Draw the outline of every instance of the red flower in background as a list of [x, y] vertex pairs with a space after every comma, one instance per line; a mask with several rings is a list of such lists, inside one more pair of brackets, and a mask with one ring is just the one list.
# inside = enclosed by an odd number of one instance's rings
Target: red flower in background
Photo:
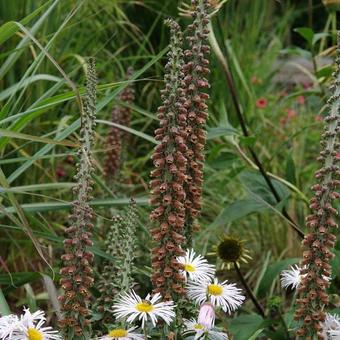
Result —
[[290, 108], [286, 109], [287, 114], [287, 118], [290, 119], [291, 119], [297, 116], [297, 112], [294, 110]]
[[66, 173], [63, 167], [57, 167], [56, 172], [56, 176], [59, 178], [65, 177], [66, 175]]
[[268, 100], [265, 98], [262, 97], [257, 100], [256, 101], [256, 107], [262, 109], [266, 108], [268, 104]]
[[322, 121], [322, 116], [320, 115], [316, 115], [314, 118], [315, 121], [318, 122]]

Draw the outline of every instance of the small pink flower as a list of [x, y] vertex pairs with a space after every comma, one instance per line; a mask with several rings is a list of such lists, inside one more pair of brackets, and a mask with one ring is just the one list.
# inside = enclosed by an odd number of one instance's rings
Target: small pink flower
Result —
[[266, 108], [268, 103], [268, 100], [265, 98], [262, 97], [257, 100], [256, 101], [256, 107], [262, 109]]
[[297, 116], [297, 112], [294, 110], [290, 108], [289, 108], [285, 111], [287, 111], [287, 118], [290, 119], [291, 119]]
[[63, 167], [57, 167], [56, 172], [56, 176], [59, 178], [65, 177], [66, 175], [66, 173]]
[[314, 118], [315, 121], [318, 122], [322, 121], [322, 116], [320, 115], [316, 115]]
[[203, 304], [202, 304], [199, 311], [198, 320], [197, 319], [198, 323], [199, 324], [207, 328], [208, 329], [212, 329], [210, 328], [214, 327], [215, 319], [215, 311], [213, 305], [210, 303], [205, 303]]
[[338, 162], [340, 159], [340, 153], [337, 153], [335, 157], [335, 158]]
[[302, 96], [298, 96], [296, 99], [298, 104], [303, 105], [305, 104], [305, 97], [301, 95]]
[[306, 89], [307, 89], [311, 88], [313, 84], [309, 82], [304, 82], [303, 84], [303, 88]]
[[259, 84], [262, 82], [257, 78], [258, 77], [254, 75], [254, 76], [251, 77], [251, 83], [254, 85]]

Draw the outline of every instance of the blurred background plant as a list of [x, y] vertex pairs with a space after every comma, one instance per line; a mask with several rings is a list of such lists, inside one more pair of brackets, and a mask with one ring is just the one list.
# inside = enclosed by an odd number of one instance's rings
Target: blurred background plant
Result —
[[[98, 269], [112, 258], [104, 249], [110, 219], [129, 203], [130, 197], [135, 197], [138, 211], [136, 257], [132, 280], [146, 293], [152, 289], [146, 283], [151, 272], [149, 254], [151, 239], [149, 232], [148, 182], [152, 164], [150, 157], [154, 145], [153, 132], [157, 124], [155, 112], [160, 103], [159, 91], [162, 87], [163, 69], [169, 38], [162, 21], [169, 16], [178, 17], [178, 7], [190, 10], [182, 1], [130, 0], [123, 1], [19, 0], [0, 1], [0, 86], [0, 152], [1, 218], [0, 241], [0, 313], [16, 312], [23, 303], [33, 311], [40, 307], [49, 307], [59, 315], [59, 305], [56, 298], [63, 234], [72, 200], [71, 186], [77, 160], [76, 150], [80, 123], [77, 97], [83, 93], [84, 72], [85, 58], [95, 55], [99, 79], [97, 113], [96, 142], [93, 152], [95, 170], [92, 206], [96, 215], [93, 250]], [[231, 234], [245, 241], [251, 257], [240, 269], [256, 297], [264, 308], [267, 322], [260, 316], [249, 299], [234, 318], [222, 324], [239, 340], [257, 337], [287, 340], [287, 333], [293, 326], [292, 294], [279, 288], [279, 273], [301, 258], [300, 237], [304, 230], [304, 219], [308, 212], [308, 199], [314, 173], [318, 166], [316, 161], [335, 48], [338, 3], [334, 1], [309, 0], [291, 1], [213, 0], [216, 10], [212, 17], [210, 41], [212, 47], [208, 128], [202, 214], [200, 218], [201, 231], [194, 236], [194, 247], [201, 253], [212, 253], [223, 235]], [[113, 106], [121, 104], [119, 94], [129, 83], [135, 87], [135, 101], [129, 105], [131, 112], [130, 126], [122, 128], [129, 136], [114, 193], [104, 178], [104, 163]], [[339, 312], [340, 245], [334, 250], [331, 310]], [[220, 276], [237, 281], [237, 272], [220, 268]], [[127, 81], [126, 70], [130, 65], [135, 70]], [[183, 15], [179, 21], [187, 25], [191, 20]], [[216, 262], [216, 255], [210, 255], [210, 262]], [[275, 334], [271, 333], [270, 325], [277, 328]]]

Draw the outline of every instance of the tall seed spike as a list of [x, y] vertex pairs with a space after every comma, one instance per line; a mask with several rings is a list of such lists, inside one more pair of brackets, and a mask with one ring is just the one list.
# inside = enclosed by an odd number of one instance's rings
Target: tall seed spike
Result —
[[[324, 119], [325, 132], [322, 136], [321, 150], [319, 159], [323, 165], [316, 173], [316, 178], [318, 182], [313, 188], [315, 192], [311, 206], [314, 215], [309, 216], [306, 225], [309, 230], [303, 241], [303, 245], [306, 251], [303, 259], [301, 265], [307, 267], [303, 271], [307, 273], [301, 280], [301, 284], [299, 290], [298, 309], [295, 316], [296, 320], [301, 320], [301, 325], [296, 334], [299, 336], [304, 336], [312, 338], [316, 336], [322, 337], [321, 332], [322, 322], [325, 316], [325, 309], [328, 303], [328, 298], [327, 289], [329, 285], [330, 273], [331, 268], [329, 263], [332, 256], [331, 250], [334, 245], [335, 238], [333, 230], [336, 225], [332, 216], [338, 212], [331, 205], [333, 200], [337, 198], [336, 188], [339, 175], [337, 168], [338, 159], [336, 149], [339, 142], [339, 133], [338, 128], [340, 121], [340, 58], [340, 33], [338, 33], [338, 40], [337, 57], [335, 61], [335, 65], [336, 69], [333, 75], [334, 79], [333, 86], [331, 86], [331, 95], [328, 104], [329, 115]], [[311, 319], [311, 315], [318, 316]], [[316, 297], [314, 292], [317, 292]]]
[[78, 153], [79, 159], [77, 166], [77, 183], [74, 188], [75, 198], [73, 205], [73, 211], [70, 220], [73, 222], [71, 227], [66, 230], [67, 237], [64, 242], [64, 255], [62, 256], [63, 266], [61, 270], [61, 285], [64, 290], [64, 294], [60, 298], [63, 314], [63, 318], [60, 323], [65, 340], [84, 340], [89, 338], [91, 330], [89, 316], [89, 307], [91, 295], [89, 289], [93, 284], [92, 268], [93, 254], [86, 249], [92, 245], [91, 236], [92, 225], [91, 222], [93, 212], [89, 204], [90, 196], [92, 185], [91, 175], [93, 171], [91, 149], [93, 143], [96, 108], [96, 89], [97, 79], [94, 59], [90, 58], [88, 62], [86, 92], [84, 99], [83, 113], [81, 122], [80, 145]]

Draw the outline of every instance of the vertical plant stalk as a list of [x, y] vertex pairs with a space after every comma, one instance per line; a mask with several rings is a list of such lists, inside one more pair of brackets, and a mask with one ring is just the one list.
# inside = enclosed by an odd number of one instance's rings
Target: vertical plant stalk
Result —
[[[250, 135], [244, 116], [242, 112], [238, 98], [237, 92], [231, 71], [229, 65], [228, 60], [224, 57], [222, 52], [216, 40], [213, 30], [210, 25], [211, 34], [210, 35], [210, 39], [212, 46], [217, 58], [221, 64], [226, 78], [226, 82], [231, 94], [232, 101], [235, 108], [236, 115], [241, 127], [242, 132], [245, 137], [249, 137]], [[252, 158], [260, 173], [264, 179], [268, 187], [272, 193], [275, 199], [278, 203], [282, 200], [265, 169], [254, 149], [250, 146], [248, 146], [248, 150]], [[283, 206], [282, 214], [290, 223], [290, 224], [300, 237], [303, 239], [304, 235], [297, 223], [293, 219], [289, 214]], [[221, 31], [222, 37], [223, 35]]]
[[[109, 131], [107, 138], [106, 145], [106, 157], [104, 167], [104, 173], [107, 179], [111, 181], [118, 175], [121, 165], [123, 144], [127, 137], [127, 133], [116, 127], [112, 126]], [[128, 127], [130, 125], [131, 113], [131, 109], [128, 106], [131, 105], [135, 98], [134, 89], [132, 85], [128, 85], [119, 95], [118, 101], [121, 102], [116, 105], [113, 110], [111, 119], [113, 123], [117, 123]], [[133, 74], [133, 70], [130, 66], [127, 71], [127, 79]], [[124, 107], [124, 103], [125, 104], [129, 105]]]
[[234, 267], [234, 268], [242, 284], [248, 295], [252, 301], [258, 312], [263, 318], [266, 318], [265, 312], [263, 308], [252, 291], [247, 282], [240, 269], [238, 264], [235, 262], [233, 263]]
[[133, 268], [133, 264], [135, 257], [136, 236], [137, 214], [137, 210], [135, 200], [131, 199], [129, 207], [125, 216], [117, 216], [113, 218], [113, 223], [107, 234], [105, 243], [106, 247], [106, 253], [115, 259], [112, 261], [107, 261], [105, 265], [98, 285], [98, 289], [101, 295], [96, 301], [95, 310], [102, 314], [104, 323], [113, 325], [115, 320], [112, 313], [112, 304], [114, 300], [120, 293], [125, 292], [132, 288], [133, 282], [132, 274]]
[[155, 130], [155, 139], [160, 142], [155, 148], [152, 158], [155, 168], [151, 174], [152, 180], [150, 184], [151, 188], [151, 196], [150, 203], [156, 207], [150, 214], [150, 218], [157, 226], [150, 231], [157, 244], [152, 250], [152, 280], [154, 291], [162, 294], [165, 300], [177, 300], [178, 296], [184, 294], [184, 278], [180, 272], [181, 266], [177, 261], [177, 257], [185, 254], [181, 247], [184, 243], [185, 199], [184, 182], [186, 178], [186, 172], [187, 160], [185, 156], [187, 149], [185, 142], [187, 111], [185, 107], [182, 40], [182, 35], [179, 25], [174, 21], [169, 19], [165, 22], [170, 28], [171, 38], [164, 78], [165, 86], [161, 93], [163, 105], [158, 108], [158, 117], [160, 121], [160, 128]]
[[210, 53], [210, 48], [207, 44], [208, 36], [208, 28], [209, 21], [207, 12], [209, 7], [209, 0], [192, 0], [192, 4], [194, 8], [192, 16], [194, 20], [192, 24], [188, 26], [189, 34], [187, 38], [190, 47], [184, 53], [186, 60], [184, 67], [185, 79], [184, 77], [188, 125], [187, 128], [187, 144], [188, 148], [186, 155], [188, 160], [187, 169], [188, 176], [185, 185], [186, 199], [185, 204], [186, 210], [185, 233], [187, 241], [187, 247], [191, 246], [193, 231], [199, 228], [196, 218], [200, 215], [201, 207], [202, 187], [203, 181], [204, 153], [204, 149], [206, 142], [206, 121], [208, 116], [206, 100], [210, 97], [204, 90], [210, 87], [208, 82], [205, 76], [210, 73], [209, 66], [209, 62], [206, 58]]
[[73, 204], [73, 211], [70, 217], [72, 224], [66, 230], [67, 237], [64, 241], [64, 254], [62, 257], [63, 266], [61, 269], [61, 278], [60, 283], [64, 291], [63, 295], [59, 297], [62, 306], [63, 318], [60, 323], [65, 339], [69, 340], [78, 339], [88, 339], [90, 336], [89, 304], [91, 296], [89, 289], [93, 284], [92, 265], [94, 255], [88, 250], [88, 246], [92, 246], [91, 240], [93, 225], [91, 222], [93, 214], [92, 209], [88, 203], [92, 199], [91, 194], [93, 182], [91, 176], [93, 171], [91, 149], [94, 137], [95, 116], [96, 110], [96, 89], [97, 79], [94, 59], [90, 58], [88, 62], [86, 93], [84, 100], [83, 114], [81, 118], [80, 147], [78, 151], [79, 161], [77, 165], [77, 174], [75, 177], [77, 183], [74, 188], [74, 193], [76, 198]]
[[306, 218], [306, 225], [309, 231], [302, 242], [304, 248], [301, 273], [302, 277], [300, 286], [298, 289], [299, 298], [297, 300], [298, 307], [295, 314], [295, 319], [303, 321], [301, 327], [297, 330], [296, 334], [306, 339], [311, 339], [317, 334], [321, 340], [321, 323], [325, 318], [325, 308], [329, 301], [327, 290], [330, 284], [331, 270], [330, 260], [333, 256], [331, 249], [335, 246], [336, 237], [333, 231], [337, 226], [332, 216], [337, 215], [337, 211], [332, 205], [332, 201], [336, 199], [340, 196], [336, 190], [340, 183], [338, 179], [339, 175], [339, 167], [336, 165], [338, 161], [336, 156], [339, 151], [340, 147], [338, 135], [339, 134], [340, 94], [340, 34], [338, 34], [337, 56], [335, 62], [336, 66], [336, 70], [333, 74], [334, 78], [334, 82], [330, 89], [332, 94], [327, 103], [329, 113], [324, 120], [324, 130], [321, 141], [322, 150], [318, 158], [323, 166], [315, 173], [315, 177], [318, 183], [313, 186], [314, 196], [309, 203], [312, 210], [312, 214]]

